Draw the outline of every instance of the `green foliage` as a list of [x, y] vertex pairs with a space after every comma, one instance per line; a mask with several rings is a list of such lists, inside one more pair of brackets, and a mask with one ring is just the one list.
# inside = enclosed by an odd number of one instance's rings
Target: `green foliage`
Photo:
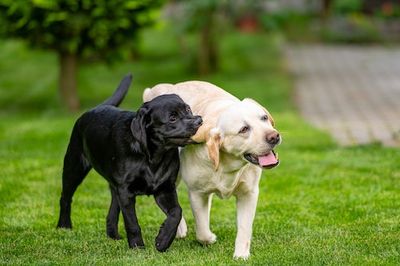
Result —
[[211, 20], [216, 16], [216, 12], [220, 11], [226, 4], [225, 1], [211, 0], [203, 0], [199, 1], [193, 0], [186, 1], [182, 1], [183, 9], [185, 17], [182, 21], [184, 26], [182, 29], [185, 31], [197, 31], [201, 29], [206, 26], [209, 22]]
[[142, 0], [115, 0], [111, 1], [103, 0], [36, 0], [32, 1], [16, 0], [0, 0], [0, 34], [6, 37], [13, 37], [25, 39], [32, 45], [36, 47], [53, 49], [62, 52], [66, 52], [79, 55], [103, 57], [115, 54], [121, 48], [132, 44], [140, 28], [144, 27], [154, 22], [158, 14], [158, 9], [162, 1]]
[[400, 17], [400, 3], [386, 3], [381, 6], [381, 8], [375, 10], [374, 15], [379, 18], [391, 20], [392, 19], [397, 19], [397, 21]]
[[339, 26], [333, 27], [326, 27], [321, 29], [320, 34], [322, 40], [330, 42], [361, 43], [372, 43], [382, 41], [384, 40], [380, 33], [376, 24], [367, 16], [360, 13], [354, 13], [335, 19], [339, 22], [340, 28]]
[[215, 0], [187, 0], [185, 1], [181, 1], [185, 15], [185, 19], [181, 19], [185, 26], [184, 30], [189, 31], [195, 31], [203, 28], [212, 19], [219, 21], [213, 25], [214, 28], [224, 26], [219, 24], [233, 24], [243, 17], [249, 16], [259, 16], [262, 12], [263, 0], [239, 1]]
[[333, 13], [338, 14], [344, 14], [357, 12], [361, 12], [363, 1], [361, 0], [336, 0], [332, 1], [332, 7]]

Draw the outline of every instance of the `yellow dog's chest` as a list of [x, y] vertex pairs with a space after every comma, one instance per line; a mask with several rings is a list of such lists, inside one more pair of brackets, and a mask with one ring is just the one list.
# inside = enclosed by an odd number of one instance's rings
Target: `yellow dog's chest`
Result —
[[228, 198], [238, 191], [240, 185], [240, 188], [244, 187], [242, 186], [246, 187], [246, 175], [242, 174], [247, 170], [247, 166], [243, 166], [238, 170], [228, 172], [223, 169], [217, 173], [215, 173], [209, 181], [210, 181], [208, 185], [210, 190], [211, 190], [220, 198], [224, 199]]

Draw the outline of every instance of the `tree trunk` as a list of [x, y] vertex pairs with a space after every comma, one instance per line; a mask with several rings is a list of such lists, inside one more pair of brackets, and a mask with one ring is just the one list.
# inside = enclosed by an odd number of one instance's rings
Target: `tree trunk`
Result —
[[208, 74], [217, 70], [218, 66], [218, 53], [214, 35], [213, 32], [213, 25], [211, 17], [208, 22], [201, 30], [200, 34], [200, 38], [198, 60], [198, 70], [201, 75]]
[[59, 87], [61, 99], [63, 103], [69, 111], [73, 112], [79, 110], [80, 105], [79, 100], [77, 93], [77, 70], [78, 66], [77, 61], [77, 55], [71, 53], [59, 52], [59, 67], [60, 65], [59, 74]]
[[333, 2], [333, 0], [323, 0], [322, 2], [321, 17], [323, 22], [326, 23], [330, 17], [331, 13], [332, 6]]
[[211, 72], [216, 72], [218, 69], [218, 48], [217, 43], [215, 37], [215, 31], [212, 30], [211, 35], [209, 41], [209, 56], [210, 68]]

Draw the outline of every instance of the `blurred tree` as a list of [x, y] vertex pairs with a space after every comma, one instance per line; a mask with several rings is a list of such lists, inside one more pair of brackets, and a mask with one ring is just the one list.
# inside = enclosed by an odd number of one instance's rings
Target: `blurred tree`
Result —
[[322, 0], [322, 4], [321, 17], [324, 23], [325, 22], [329, 19], [329, 18], [331, 14], [332, 4], [333, 0]]
[[217, 20], [216, 18], [219, 12], [225, 5], [227, 1], [219, 0], [188, 0], [183, 2], [185, 3], [188, 20], [185, 21], [187, 30], [198, 32], [199, 36], [198, 52], [197, 57], [197, 69], [200, 74], [206, 74], [217, 71], [218, 65], [218, 48], [216, 39], [217, 29]]
[[14, 37], [24, 39], [32, 46], [57, 51], [59, 59], [59, 88], [62, 100], [70, 111], [76, 111], [79, 107], [79, 100], [77, 96], [76, 82], [77, 78], [78, 64], [81, 59], [91, 57], [102, 59], [109, 61], [114, 58], [121, 55], [130, 46], [131, 51], [133, 40], [137, 36], [138, 30], [154, 22], [161, 4], [162, 0], [115, 0], [111, 1], [103, 0], [0, 0], [0, 35], [7, 37]]
[[[196, 56], [197, 71], [201, 74], [208, 74], [217, 71], [219, 66], [219, 57], [218, 40], [220, 39], [223, 28], [229, 24], [235, 23], [242, 31], [255, 31], [258, 26], [258, 21], [257, 17], [262, 11], [263, 4], [265, 4], [265, 0], [170, 0], [167, 9], [169, 18], [172, 20], [175, 28], [179, 32], [195, 32], [198, 37]], [[184, 51], [188, 50], [183, 40], [180, 37], [180, 43]]]
[[226, 0], [170, 0], [166, 10], [167, 16], [171, 21], [176, 32], [183, 50], [188, 51], [183, 37], [182, 39], [183, 33], [194, 32], [198, 38], [196, 49], [196, 68], [199, 73], [205, 75], [218, 69], [218, 56], [217, 35], [220, 27], [218, 19], [222, 8], [226, 5]]

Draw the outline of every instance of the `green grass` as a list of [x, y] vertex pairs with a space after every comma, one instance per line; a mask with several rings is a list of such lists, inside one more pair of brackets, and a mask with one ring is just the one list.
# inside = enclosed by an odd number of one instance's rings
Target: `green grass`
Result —
[[[206, 79], [219, 85], [240, 97], [253, 97], [267, 107], [273, 115], [284, 140], [278, 150], [282, 164], [276, 169], [264, 171], [260, 186], [260, 196], [255, 221], [250, 260], [245, 264], [266, 265], [320, 264], [387, 265], [398, 265], [400, 261], [400, 150], [371, 145], [349, 148], [341, 148], [335, 145], [328, 135], [313, 128], [299, 117], [291, 101], [291, 80], [286, 71], [280, 53], [282, 39], [276, 36], [231, 34], [221, 39], [222, 69], [219, 74], [203, 77], [186, 74], [184, 70], [188, 63], [182, 57], [172, 38], [158, 32], [145, 34], [142, 57], [139, 61], [117, 63], [111, 67], [97, 64], [82, 67], [79, 76], [80, 94], [84, 108], [94, 106], [109, 96], [125, 73], [132, 71], [136, 79], [123, 107], [134, 110], [139, 106], [143, 89], [160, 82], [174, 82], [191, 79]], [[151, 197], [140, 197], [136, 206], [146, 245], [146, 250], [128, 250], [123, 224], [120, 220], [120, 231], [125, 239], [113, 242], [105, 236], [105, 219], [110, 199], [107, 183], [92, 171], [75, 194], [72, 210], [73, 231], [56, 230], [61, 182], [62, 161], [72, 125], [79, 114], [68, 114], [59, 107], [56, 86], [56, 57], [50, 53], [30, 50], [20, 43], [13, 41], [0, 41], [0, 264], [42, 264], [159, 265], [173, 264], [188, 265], [242, 265], [246, 262], [232, 260], [236, 230], [234, 198], [225, 202], [215, 197], [212, 212], [211, 227], [218, 237], [217, 243], [206, 248], [195, 242], [194, 225], [184, 185], [179, 187], [179, 196], [189, 228], [189, 234], [186, 239], [174, 241], [167, 253], [158, 253], [154, 247], [154, 239], [164, 218]]]

